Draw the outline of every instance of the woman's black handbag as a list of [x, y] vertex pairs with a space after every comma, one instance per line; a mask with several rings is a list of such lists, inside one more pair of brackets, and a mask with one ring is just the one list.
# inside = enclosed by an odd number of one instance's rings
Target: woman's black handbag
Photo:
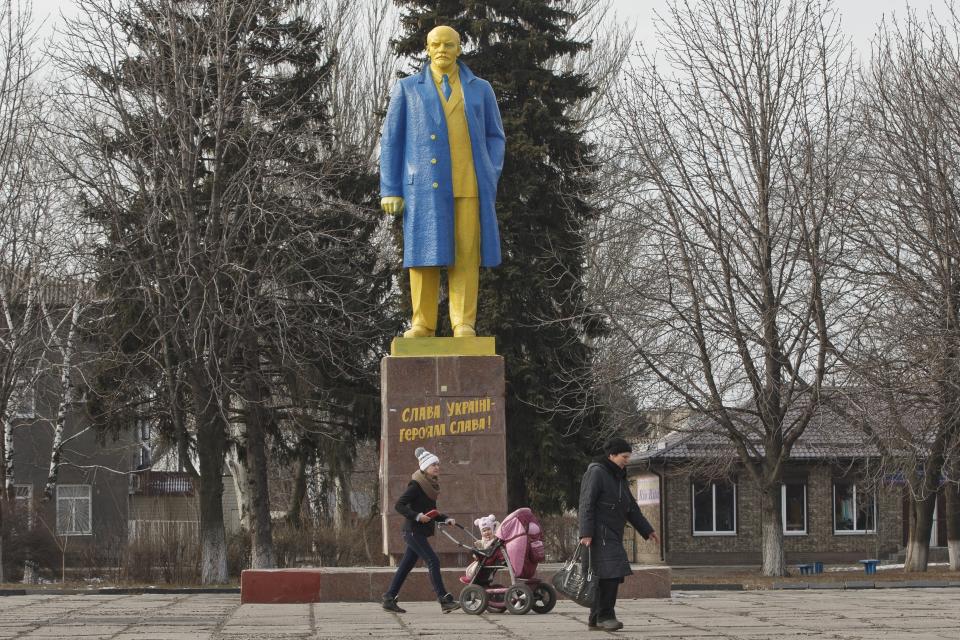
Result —
[[565, 595], [578, 604], [585, 607], [592, 607], [596, 597], [598, 579], [593, 572], [591, 560], [591, 548], [580, 543], [575, 551], [573, 557], [552, 579], [552, 583], [557, 591]]

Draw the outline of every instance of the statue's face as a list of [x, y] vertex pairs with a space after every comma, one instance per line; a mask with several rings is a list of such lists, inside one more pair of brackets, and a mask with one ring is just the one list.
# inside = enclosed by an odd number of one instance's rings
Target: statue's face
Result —
[[430, 31], [427, 37], [426, 51], [431, 61], [432, 66], [442, 72], [446, 72], [453, 68], [462, 50], [459, 35], [454, 29], [446, 26], [439, 26]]

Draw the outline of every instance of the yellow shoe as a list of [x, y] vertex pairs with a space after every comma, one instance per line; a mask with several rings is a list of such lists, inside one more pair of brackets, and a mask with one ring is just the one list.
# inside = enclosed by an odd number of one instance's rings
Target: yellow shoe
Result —
[[476, 335], [475, 329], [471, 325], [461, 324], [455, 328], [453, 333], [454, 337], [475, 337]]
[[403, 333], [403, 338], [414, 338], [431, 337], [435, 335], [435, 331], [420, 325], [415, 325], [410, 329]]

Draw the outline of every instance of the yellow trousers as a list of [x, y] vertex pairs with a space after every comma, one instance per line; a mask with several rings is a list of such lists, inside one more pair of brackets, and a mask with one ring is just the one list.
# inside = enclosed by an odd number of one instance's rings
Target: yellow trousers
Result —
[[[455, 330], [460, 324], [475, 327], [479, 279], [480, 249], [479, 198], [454, 198], [454, 217], [455, 263], [447, 269], [449, 292], [449, 312], [451, 325]], [[437, 325], [439, 288], [441, 267], [411, 267], [409, 271], [412, 305], [413, 311], [412, 324], [435, 332]]]

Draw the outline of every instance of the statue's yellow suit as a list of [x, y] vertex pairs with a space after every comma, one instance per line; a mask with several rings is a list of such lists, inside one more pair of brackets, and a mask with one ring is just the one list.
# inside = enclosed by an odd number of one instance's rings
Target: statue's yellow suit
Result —
[[[432, 62], [423, 73], [399, 82], [392, 95], [381, 144], [381, 206], [387, 213], [404, 213], [404, 265], [409, 267], [412, 308], [412, 326], [404, 337], [427, 337], [435, 334], [437, 322], [440, 269], [447, 266], [450, 301], [449, 314], [455, 337], [475, 336], [479, 266], [494, 266], [500, 262], [499, 240], [493, 202], [503, 160], [504, 138], [499, 112], [490, 85], [474, 76], [464, 64], [456, 62], [461, 50], [459, 33], [447, 26], [435, 27], [427, 36], [427, 52]], [[430, 105], [439, 102], [446, 131], [430, 125]], [[435, 147], [445, 136], [449, 153], [442, 153]], [[481, 168], [483, 183], [479, 185], [477, 167]], [[428, 77], [434, 87], [425, 87]], [[411, 113], [419, 109], [429, 113]]]

